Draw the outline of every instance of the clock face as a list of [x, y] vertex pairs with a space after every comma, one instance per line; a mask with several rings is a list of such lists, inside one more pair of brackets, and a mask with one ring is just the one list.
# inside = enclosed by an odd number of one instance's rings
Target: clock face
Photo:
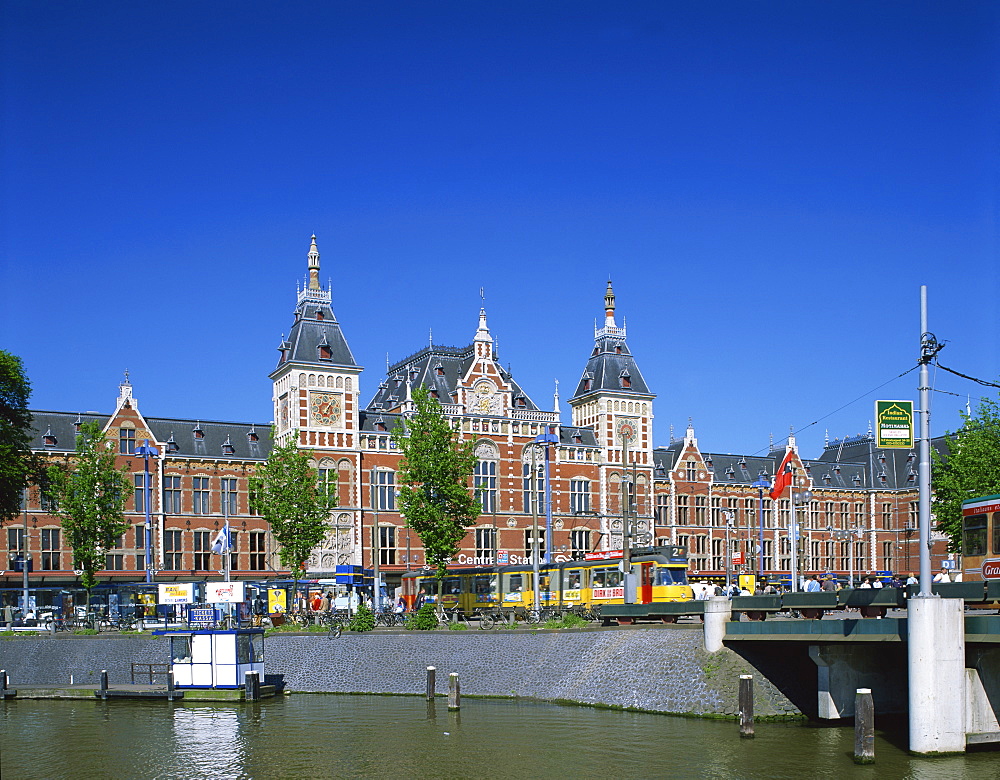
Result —
[[637, 427], [635, 421], [631, 420], [619, 420], [616, 427], [617, 435], [617, 440], [623, 440], [630, 444], [635, 442], [637, 438]]
[[310, 392], [310, 410], [311, 420], [314, 425], [331, 426], [338, 424], [341, 418], [341, 399], [338, 394], [319, 392]]

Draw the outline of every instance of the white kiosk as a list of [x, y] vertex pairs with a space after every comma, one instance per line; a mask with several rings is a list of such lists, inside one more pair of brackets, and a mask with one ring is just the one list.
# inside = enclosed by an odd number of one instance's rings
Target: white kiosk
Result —
[[229, 630], [162, 630], [153, 633], [170, 639], [170, 664], [175, 686], [179, 688], [239, 688], [244, 686], [246, 672], [257, 671], [262, 682], [264, 675], [264, 630], [259, 628]]

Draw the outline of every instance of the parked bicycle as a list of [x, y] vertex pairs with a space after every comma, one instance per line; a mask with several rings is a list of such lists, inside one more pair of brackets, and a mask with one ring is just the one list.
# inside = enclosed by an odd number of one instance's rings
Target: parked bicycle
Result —
[[349, 613], [345, 610], [333, 610], [323, 614], [321, 619], [323, 624], [327, 629], [327, 639], [331, 639], [340, 638], [344, 629], [348, 627], [350, 620]]

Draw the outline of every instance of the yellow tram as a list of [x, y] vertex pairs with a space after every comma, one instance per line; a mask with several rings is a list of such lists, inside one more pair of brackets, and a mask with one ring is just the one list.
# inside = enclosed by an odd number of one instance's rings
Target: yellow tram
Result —
[[[541, 607], [593, 607], [606, 604], [624, 603], [624, 577], [621, 566], [622, 551], [591, 552], [582, 560], [542, 564], [539, 568], [539, 603]], [[533, 609], [535, 604], [534, 574], [531, 565], [515, 565], [451, 569], [441, 582], [441, 602], [446, 609], [460, 608], [467, 614], [493, 609]], [[680, 545], [633, 549], [630, 563], [637, 582], [636, 603], [689, 600], [694, 596], [687, 578], [687, 550]], [[402, 596], [409, 610], [423, 603], [437, 603], [438, 579], [424, 571], [410, 571], [402, 576]]]
[[963, 580], [979, 580], [1000, 579], [1000, 494], [963, 501], [963, 533], [962, 562]]

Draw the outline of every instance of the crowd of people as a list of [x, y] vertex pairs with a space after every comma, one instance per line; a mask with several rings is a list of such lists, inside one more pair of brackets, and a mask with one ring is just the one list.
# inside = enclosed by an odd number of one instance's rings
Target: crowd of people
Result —
[[[854, 584], [840, 580], [831, 574], [814, 574], [806, 576], [801, 582], [799, 590], [805, 592], [833, 592], [847, 588], [869, 589], [894, 588], [903, 588], [920, 584], [917, 576], [911, 572], [908, 576], [896, 575], [885, 577], [874, 574], [860, 576]], [[728, 585], [712, 583], [705, 579], [691, 584], [694, 600], [705, 600], [713, 596], [725, 596], [731, 598], [738, 596], [763, 595], [776, 595], [792, 591], [789, 582], [775, 583], [763, 578], [756, 581], [753, 592], [735, 582]], [[962, 575], [960, 571], [953, 576], [947, 569], [942, 568], [933, 578], [933, 582], [962, 582]]]

